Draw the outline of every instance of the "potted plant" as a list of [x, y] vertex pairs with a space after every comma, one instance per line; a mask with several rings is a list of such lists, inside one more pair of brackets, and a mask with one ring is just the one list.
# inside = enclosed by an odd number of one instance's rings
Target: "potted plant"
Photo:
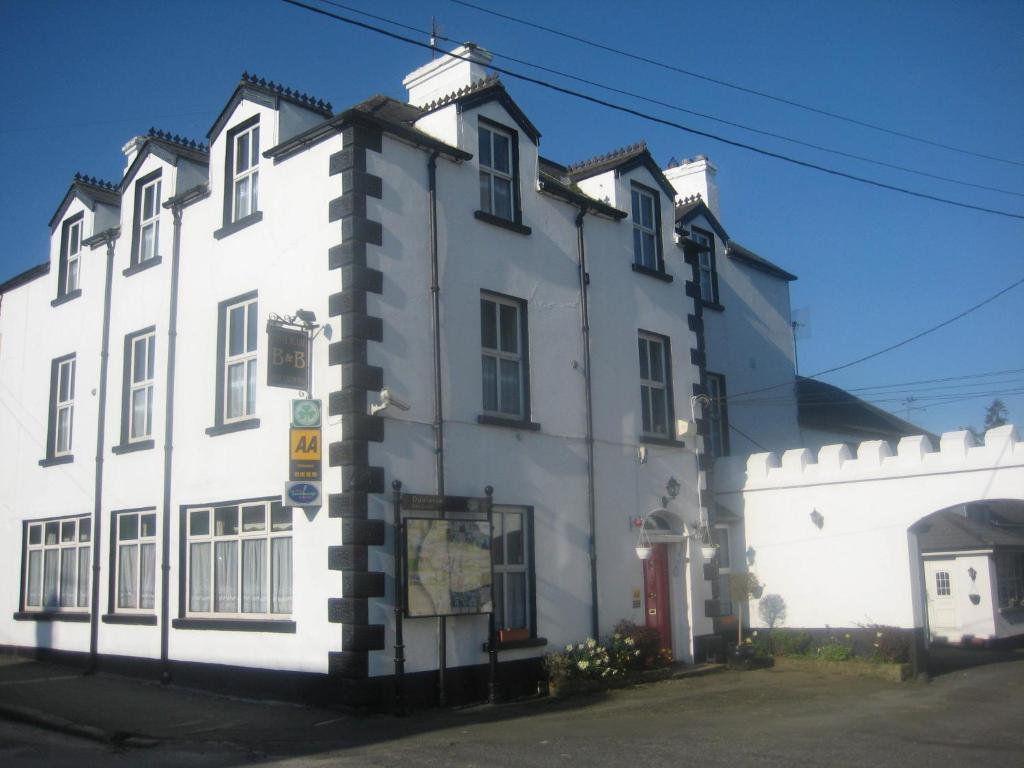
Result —
[[754, 665], [755, 650], [751, 644], [743, 644], [743, 605], [747, 604], [751, 598], [758, 598], [763, 592], [763, 587], [759, 582], [755, 574], [747, 572], [745, 573], [733, 573], [729, 575], [728, 580], [730, 596], [736, 610], [737, 628], [737, 640], [735, 648], [729, 655], [729, 665], [737, 668], [750, 669]]

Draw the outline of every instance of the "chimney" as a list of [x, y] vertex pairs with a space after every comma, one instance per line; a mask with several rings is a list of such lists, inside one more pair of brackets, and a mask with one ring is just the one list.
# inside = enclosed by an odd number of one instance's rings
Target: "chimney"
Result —
[[705, 155], [698, 155], [694, 157], [684, 160], [676, 166], [663, 171], [666, 177], [672, 185], [680, 199], [699, 195], [716, 218], [720, 219], [719, 198], [716, 180], [717, 169]]
[[493, 57], [490, 53], [470, 41], [450, 52], [455, 56], [443, 53], [437, 58], [415, 70], [404, 78], [403, 85], [408, 89], [408, 102], [416, 106], [422, 106], [474, 83], [489, 75], [486, 68]]
[[122, 151], [126, 158], [125, 172], [127, 172], [138, 153], [147, 139], [145, 136], [136, 136], [131, 139], [122, 147]]

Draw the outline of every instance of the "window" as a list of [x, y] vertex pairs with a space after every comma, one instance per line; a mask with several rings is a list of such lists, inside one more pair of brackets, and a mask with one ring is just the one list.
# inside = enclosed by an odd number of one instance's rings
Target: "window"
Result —
[[114, 531], [116, 538], [115, 556], [116, 592], [116, 611], [153, 610], [155, 606], [156, 544], [156, 512], [142, 510], [114, 513]]
[[936, 596], [950, 596], [951, 594], [949, 573], [945, 571], [938, 571], [935, 573], [936, 587]]
[[671, 364], [668, 339], [658, 335], [641, 332], [639, 336], [639, 360], [641, 387], [642, 432], [646, 435], [672, 439], [671, 425], [673, 420], [673, 412], [671, 398]]
[[1024, 608], [1024, 554], [1018, 553], [995, 554], [995, 562], [998, 598], [1000, 608]]
[[258, 121], [254, 124], [242, 126], [228, 136], [228, 144], [230, 176], [231, 204], [229, 222], [236, 222], [258, 212], [259, 148], [260, 131]]
[[730, 533], [728, 527], [723, 525], [715, 525], [712, 530], [712, 539], [717, 548], [717, 556], [719, 572], [719, 596], [720, 616], [733, 616], [734, 610], [732, 603], [730, 583], [731, 567]]
[[493, 513], [492, 552], [494, 576], [494, 591], [495, 621], [497, 629], [526, 630], [528, 636], [536, 635], [532, 557], [532, 510], [525, 507], [495, 507]]
[[713, 459], [729, 454], [729, 433], [726, 391], [724, 376], [708, 372], [706, 376], [707, 394], [711, 401], [707, 409], [708, 432], [706, 446], [707, 452]]
[[526, 310], [525, 302], [515, 299], [488, 293], [481, 296], [481, 338], [483, 409], [485, 413], [513, 419], [524, 420], [528, 418], [528, 376]]
[[516, 218], [515, 213], [516, 207], [515, 192], [514, 135], [489, 124], [485, 125], [481, 123], [478, 127], [480, 179], [480, 206], [482, 211], [499, 218], [511, 221]]
[[125, 343], [124, 404], [123, 409], [122, 442], [133, 443], [152, 439], [152, 432], [154, 400], [155, 356], [155, 333], [151, 328], [126, 337]]
[[698, 255], [700, 297], [703, 302], [709, 304], [718, 304], [718, 289], [715, 263], [714, 236], [710, 233], [691, 226], [690, 239], [703, 246]]
[[47, 434], [46, 457], [39, 463], [44, 466], [57, 463], [64, 463], [72, 461], [74, 410], [76, 367], [76, 358], [73, 353], [51, 361], [49, 408]]
[[637, 266], [656, 271], [663, 271], [663, 265], [660, 253], [660, 235], [659, 231], [660, 217], [660, 197], [657, 192], [634, 184], [631, 191], [634, 253], [634, 262]]
[[83, 214], [79, 213], [63, 222], [59, 258], [58, 283], [58, 296], [54, 303], [60, 303], [64, 300], [73, 298], [80, 294], [80, 276], [81, 266]]
[[142, 264], [159, 257], [159, 220], [161, 197], [161, 187], [160, 170], [138, 180], [136, 184], [135, 209], [135, 225], [132, 260], [133, 264]]
[[89, 608], [89, 596], [91, 556], [91, 521], [88, 516], [81, 516], [27, 523], [26, 527], [24, 588], [23, 593], [25, 610], [42, 611]]
[[292, 610], [292, 509], [275, 500], [259, 500], [228, 505], [187, 509], [187, 609], [189, 614], [245, 617], [290, 614]]
[[218, 344], [217, 381], [215, 401], [215, 426], [206, 431], [211, 434], [258, 426], [258, 420], [254, 418], [257, 374], [258, 307], [256, 290], [220, 303], [218, 309]]

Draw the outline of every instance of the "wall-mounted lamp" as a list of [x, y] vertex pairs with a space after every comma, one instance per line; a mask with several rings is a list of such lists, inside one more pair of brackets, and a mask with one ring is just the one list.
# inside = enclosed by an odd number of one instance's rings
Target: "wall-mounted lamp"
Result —
[[294, 317], [300, 320], [305, 324], [311, 326], [316, 324], [316, 316], [315, 312], [310, 310], [298, 309], [295, 313]]
[[752, 546], [748, 546], [748, 547], [745, 553], [746, 559], [748, 566], [753, 566], [755, 562], [756, 558], [756, 550]]
[[647, 461], [647, 447], [642, 445], [637, 447], [637, 463], [641, 465], [645, 464]]
[[662, 506], [667, 507], [670, 501], [675, 499], [678, 495], [680, 491], [680, 484], [672, 475], [667, 482], [665, 488], [667, 495], [662, 497]]
[[977, 574], [977, 572], [973, 567], [969, 567], [968, 572], [968, 574], [972, 582], [975, 582]]
[[824, 519], [820, 512], [815, 509], [810, 513], [810, 518], [813, 524], [820, 530], [823, 529]]

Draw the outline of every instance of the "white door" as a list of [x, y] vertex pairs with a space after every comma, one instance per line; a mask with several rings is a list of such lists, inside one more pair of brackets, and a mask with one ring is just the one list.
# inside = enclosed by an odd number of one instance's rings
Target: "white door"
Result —
[[934, 640], [938, 638], [953, 641], [961, 640], [957, 622], [953, 576], [953, 561], [925, 561], [924, 566], [927, 596], [930, 639]]

